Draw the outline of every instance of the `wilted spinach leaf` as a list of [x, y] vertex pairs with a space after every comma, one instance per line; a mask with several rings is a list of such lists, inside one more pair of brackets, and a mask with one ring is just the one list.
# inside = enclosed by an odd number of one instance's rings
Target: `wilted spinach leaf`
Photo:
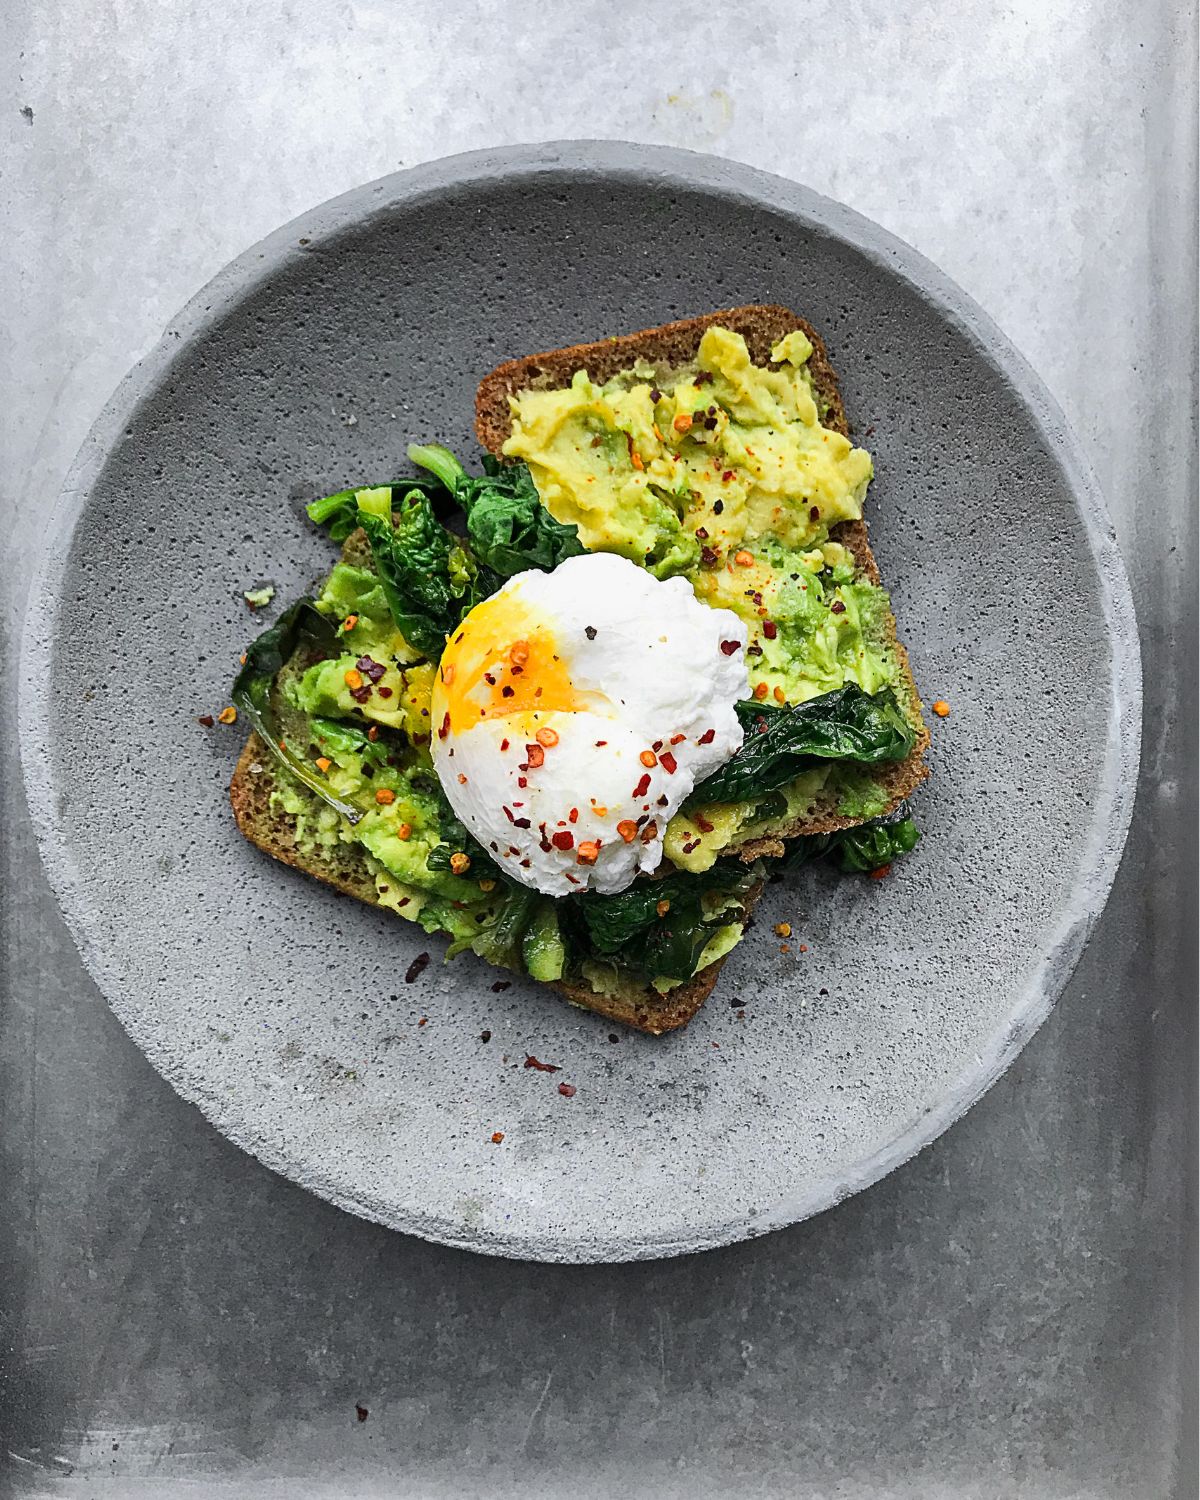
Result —
[[843, 830], [837, 836], [842, 871], [868, 872], [878, 869], [914, 848], [920, 837], [915, 821], [909, 816], [895, 822], [877, 822]]
[[[574, 946], [602, 958], [613, 958], [649, 976], [684, 980], [692, 976], [703, 951], [718, 928], [736, 919], [732, 913], [708, 915], [702, 898], [711, 891], [743, 896], [761, 876], [757, 869], [729, 859], [700, 874], [678, 873], [659, 880], [641, 880], [626, 890], [609, 896], [591, 892], [566, 898], [560, 904]], [[669, 904], [660, 917], [658, 908], [664, 900]]]
[[312, 501], [306, 507], [306, 512], [312, 521], [326, 530], [333, 541], [342, 543], [358, 526], [356, 491], [352, 488]]
[[315, 522], [325, 526], [334, 540], [341, 541], [360, 526], [369, 542], [373, 562], [395, 623], [410, 644], [434, 660], [440, 656], [447, 635], [467, 612], [498, 589], [503, 579], [436, 520], [431, 496], [443, 492], [437, 480], [421, 480], [398, 486], [349, 489], [310, 503], [306, 511]]
[[467, 537], [476, 558], [503, 579], [530, 568], [550, 571], [566, 558], [584, 553], [576, 526], [559, 523], [543, 505], [528, 467], [522, 462], [501, 465], [490, 454], [483, 458], [484, 475], [470, 476], [451, 452], [440, 445], [412, 445], [407, 452], [412, 462], [429, 470], [448, 490], [466, 514]]
[[356, 491], [358, 522], [368, 538], [373, 560], [398, 629], [413, 647], [436, 660], [443, 650], [446, 636], [459, 619], [458, 597], [448, 564], [456, 543], [436, 519], [429, 498], [419, 490], [410, 490], [397, 504], [393, 521], [393, 492], [388, 488]]
[[378, 766], [383, 765], [395, 751], [395, 744], [390, 740], [390, 731], [383, 731], [389, 738], [378, 737], [372, 741], [365, 732], [345, 720], [333, 719], [314, 715], [309, 720], [309, 728], [313, 739], [322, 749], [358, 755], [366, 762]]
[[866, 764], [904, 760], [917, 739], [890, 689], [870, 696], [855, 684], [850, 684], [797, 706], [779, 707], [753, 701], [740, 701], [735, 707], [746, 734], [739, 752], [696, 788], [684, 806], [693, 807], [711, 802], [752, 801], [785, 785], [819, 759], [844, 759]]
[[489, 962], [503, 966], [521, 968], [522, 939], [534, 916], [541, 898], [535, 890], [513, 885], [504, 887], [503, 896], [493, 915], [467, 940], [453, 945], [447, 956], [453, 957], [466, 946]]
[[312, 521], [325, 529], [332, 540], [339, 543], [344, 542], [351, 533], [360, 526], [357, 495], [362, 490], [388, 489], [396, 493], [409, 493], [415, 490], [432, 497], [442, 488], [437, 482], [420, 479], [410, 479], [379, 485], [359, 485], [309, 502], [304, 509]]
[[312, 599], [301, 598], [251, 644], [233, 687], [232, 700], [272, 754], [294, 777], [353, 824], [363, 816], [357, 808], [334, 795], [328, 783], [309, 762], [288, 749], [270, 697], [276, 675], [297, 650], [307, 646], [316, 656], [327, 655], [336, 649], [336, 631], [329, 621], [315, 609]]
[[905, 804], [887, 817], [833, 832], [801, 837], [792, 842], [778, 867], [788, 872], [824, 856], [836, 856], [843, 872], [869, 872], [881, 868], [914, 848], [921, 835]]

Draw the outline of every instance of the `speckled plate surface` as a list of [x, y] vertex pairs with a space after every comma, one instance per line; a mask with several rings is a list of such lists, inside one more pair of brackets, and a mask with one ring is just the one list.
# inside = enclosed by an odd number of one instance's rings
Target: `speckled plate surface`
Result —
[[[556, 1261], [665, 1256], [740, 1239], [813, 1214], [877, 1179], [941, 1132], [1001, 1073], [1049, 1010], [1105, 900], [1126, 834], [1137, 767], [1141, 675], [1129, 590], [1095, 484], [1045, 389], [982, 312], [919, 255], [861, 217], [786, 181], [686, 152], [577, 142], [460, 156], [366, 186], [305, 215], [238, 259], [191, 304], [116, 393], [79, 455], [55, 516], [23, 646], [21, 726], [25, 778], [47, 868], [85, 960], [121, 1020], [158, 1069], [223, 1132], [272, 1167], [348, 1209], [429, 1238], [492, 1253]], [[496, 972], [468, 957], [404, 982], [411, 958], [434, 944], [415, 928], [338, 896], [259, 854], [235, 832], [225, 794], [242, 733], [196, 723], [225, 704], [238, 653], [255, 629], [240, 592], [269, 575], [284, 602], [322, 573], [331, 552], [302, 517], [307, 497], [398, 470], [409, 438], [438, 438], [469, 453], [473, 387], [500, 358], [755, 300], [790, 303], [826, 334], [853, 422], [877, 459], [867, 515], [925, 699], [948, 698], [954, 713], [935, 725], [931, 781], [918, 800], [925, 840], [886, 882], [838, 879], [817, 870], [771, 890], [709, 1003], [686, 1031], [658, 1041], [621, 1032], [528, 984], [495, 993]], [[770, 927], [786, 917], [797, 934], [785, 956]], [[555, 1076], [523, 1068], [526, 1052], [562, 1066]]]

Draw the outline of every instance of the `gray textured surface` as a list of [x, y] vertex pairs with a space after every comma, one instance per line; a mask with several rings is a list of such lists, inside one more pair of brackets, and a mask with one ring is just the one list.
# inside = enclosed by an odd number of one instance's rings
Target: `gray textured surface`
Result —
[[[26, 782], [50, 877], [86, 960], [126, 1027], [164, 1074], [232, 1139], [293, 1179], [385, 1223], [462, 1247], [545, 1260], [620, 1260], [708, 1248], [819, 1212], [905, 1159], [959, 1115], [1015, 1055], [1067, 978], [1109, 890], [1130, 816], [1140, 728], [1140, 665], [1128, 586], [1097, 491], [1037, 381], [981, 313], [918, 257], [865, 221], [784, 181], [704, 156], [605, 144], [475, 153], [368, 185], [278, 231], [205, 289], [131, 377], [90, 434], [49, 530], [22, 653], [21, 731]], [[955, 712], [935, 729], [932, 781], [918, 799], [927, 838], [883, 886], [815, 873], [770, 887], [705, 1012], [680, 1036], [610, 1042], [611, 1022], [571, 1010], [526, 980], [498, 996], [486, 964], [433, 965], [410, 987], [401, 978], [418, 953], [443, 948], [414, 926], [336, 897], [269, 864], [234, 829], [225, 792], [245, 730], [204, 732], [195, 719], [220, 704], [251, 626], [238, 587], [269, 572], [290, 601], [331, 555], [294, 500], [402, 469], [405, 442], [438, 438], [467, 453], [475, 382], [499, 358], [704, 311], [717, 285], [722, 299], [798, 306], [828, 338], [851, 419], [873, 434], [872, 532], [927, 698], [947, 697]], [[579, 1091], [570, 1104], [522, 1058], [552, 1059]], [[785, 955], [770, 928], [787, 917], [797, 941]], [[1053, 550], [1028, 547], [1038, 529], [1056, 538]], [[129, 626], [131, 603], [154, 637]]]
[[[650, 38], [633, 65], [625, 29], [609, 39], [531, 6], [456, 24], [435, 7], [293, 7], [286, 22], [237, 7], [188, 19], [137, 4], [90, 15], [42, 6], [9, 55], [4, 284], [16, 306], [5, 357], [4, 498], [18, 504], [16, 603], [42, 509], [107, 392], [185, 298], [230, 255], [301, 208], [359, 180], [449, 149], [586, 131], [699, 145], [797, 176], [876, 217], [935, 258], [1000, 320], [1066, 405], [1102, 476], [1133, 580], [1150, 670], [1143, 786], [1132, 841], [1107, 914], [1055, 1015], [1009, 1075], [941, 1142], [884, 1184], [822, 1219], [755, 1244], [661, 1266], [566, 1270], [487, 1262], [360, 1225], [272, 1177], [222, 1141], [157, 1079], [85, 980], [32, 860], [19, 802], [7, 805], [6, 1083], [13, 1337], [3, 1417], [13, 1484], [32, 1494], [179, 1494], [185, 1476], [220, 1475], [233, 1495], [267, 1494], [268, 1475], [302, 1474], [275, 1494], [600, 1493], [1158, 1495], [1195, 1488], [1175, 1457], [1188, 1371], [1183, 1297], [1185, 1102], [1193, 1052], [1194, 968], [1180, 950], [1195, 884], [1176, 838], [1192, 826], [1193, 534], [1193, 22], [1175, 7], [1058, 4], [994, 11], [979, 4], [903, 24], [892, 7], [813, 8], [824, 28], [792, 34], [784, 7], [756, 6], [740, 28], [705, 20], [691, 52]], [[812, 113], [798, 79], [819, 77], [836, 110]]]

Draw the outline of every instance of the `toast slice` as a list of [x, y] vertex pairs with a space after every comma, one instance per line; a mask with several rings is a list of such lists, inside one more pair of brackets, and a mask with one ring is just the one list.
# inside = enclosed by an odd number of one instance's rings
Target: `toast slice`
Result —
[[[715, 324], [743, 336], [752, 361], [767, 366], [773, 346], [789, 332], [800, 328], [814, 348], [807, 365], [813, 380], [822, 425], [849, 437], [849, 429], [837, 379], [821, 337], [803, 318], [784, 306], [748, 304], [626, 335], [526, 356], [502, 363], [482, 380], [477, 389], [475, 430], [480, 444], [499, 460], [512, 430], [510, 398], [525, 390], [564, 388], [580, 368], [598, 385], [631, 367], [639, 359], [653, 363], [662, 373], [685, 366], [695, 357], [704, 331]], [[929, 773], [923, 758], [930, 738], [921, 716], [921, 703], [904, 646], [896, 639], [894, 618], [888, 627], [917, 739], [905, 761], [873, 768], [873, 776], [887, 794], [889, 813], [899, 807]], [[835, 798], [817, 796], [800, 817], [761, 836], [750, 838], [729, 850], [748, 862], [760, 857], [782, 857], [787, 839], [851, 827], [865, 819], [838, 815]], [[858, 571], [876, 585], [881, 581], [864, 520], [840, 522], [829, 534], [853, 554]]]
[[[664, 368], [684, 366], [693, 358], [704, 330], [715, 322], [745, 337], [752, 360], [768, 364], [772, 346], [789, 331], [800, 327], [814, 346], [810, 367], [823, 424], [848, 435], [840, 392], [822, 340], [804, 320], [783, 307], [757, 306], [731, 309], [626, 336], [526, 357], [501, 365], [482, 381], [477, 391], [476, 428], [481, 444], [498, 458], [511, 429], [509, 397], [522, 389], [567, 385], [577, 369], [586, 368], [594, 380], [604, 381], [644, 357]], [[229, 789], [238, 829], [263, 852], [365, 903], [382, 906], [369, 854], [358, 844], [314, 845], [299, 840], [296, 819], [272, 797], [286, 774], [256, 734], [244, 746]], [[571, 1003], [643, 1032], [659, 1035], [686, 1025], [711, 993], [723, 964], [723, 957], [666, 993], [621, 975], [604, 994], [583, 983], [556, 982], [550, 985]], [[922, 758], [929, 737], [920, 719], [920, 703], [902, 645], [892, 639], [920, 737], [906, 761], [876, 771], [895, 808], [927, 774]], [[747, 864], [758, 857], [782, 855], [785, 839], [847, 827], [863, 820], [839, 816], [834, 806], [817, 803], [793, 824], [745, 841], [734, 850]], [[880, 578], [862, 521], [839, 524], [831, 536], [852, 551], [859, 571], [876, 584]], [[370, 553], [362, 532], [355, 532], [344, 545], [343, 561], [369, 565]], [[763, 886], [757, 885], [743, 898], [748, 919]]]

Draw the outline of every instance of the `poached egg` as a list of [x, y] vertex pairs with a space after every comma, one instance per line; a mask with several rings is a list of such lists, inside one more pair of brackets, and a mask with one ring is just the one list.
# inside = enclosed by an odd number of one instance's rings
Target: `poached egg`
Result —
[[665, 826], [696, 785], [737, 753], [744, 735], [733, 705], [748, 694], [745, 625], [733, 612], [700, 604], [685, 578], [662, 581], [615, 554], [593, 553], [570, 558], [551, 573], [528, 571], [515, 576], [468, 614], [448, 641], [431, 690], [432, 754], [438, 776], [455, 813], [505, 872], [520, 883], [556, 898], [581, 891], [618, 892], [661, 863]]

